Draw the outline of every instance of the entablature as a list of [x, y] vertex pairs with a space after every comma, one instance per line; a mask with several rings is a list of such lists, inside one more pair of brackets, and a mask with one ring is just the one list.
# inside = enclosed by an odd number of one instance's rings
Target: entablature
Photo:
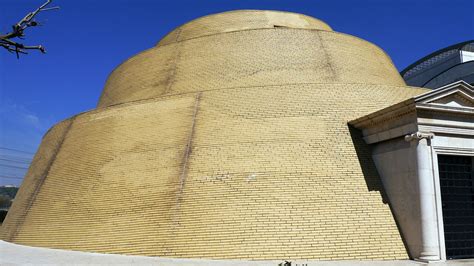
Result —
[[474, 136], [474, 88], [469, 84], [463, 81], [459, 81], [440, 88], [406, 100], [349, 122], [349, 124], [361, 130], [366, 143], [371, 144], [405, 136], [414, 132], [428, 132], [436, 134], [449, 134]]

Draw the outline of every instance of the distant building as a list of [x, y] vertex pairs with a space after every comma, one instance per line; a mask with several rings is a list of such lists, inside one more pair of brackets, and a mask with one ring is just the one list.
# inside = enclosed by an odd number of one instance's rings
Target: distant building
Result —
[[434, 89], [461, 80], [472, 85], [474, 84], [474, 40], [459, 43], [437, 51], [423, 58], [412, 64], [402, 71], [401, 74], [407, 84], [407, 85]]
[[4, 186], [0, 186], [0, 225], [4, 220], [16, 194], [18, 190], [18, 187], [10, 185], [6, 185]]

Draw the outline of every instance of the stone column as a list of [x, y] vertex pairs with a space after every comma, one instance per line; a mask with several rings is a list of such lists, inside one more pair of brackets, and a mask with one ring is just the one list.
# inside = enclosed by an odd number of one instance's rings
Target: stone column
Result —
[[431, 143], [431, 139], [435, 136], [431, 133], [425, 133], [417, 132], [410, 135], [405, 136], [405, 140], [412, 143], [412, 147], [416, 149], [416, 157], [417, 173], [419, 188], [419, 194], [421, 226], [421, 241], [422, 249], [418, 259], [424, 261], [433, 261], [440, 260], [440, 246], [438, 234], [438, 223], [436, 210], [435, 189], [432, 162], [430, 147]]

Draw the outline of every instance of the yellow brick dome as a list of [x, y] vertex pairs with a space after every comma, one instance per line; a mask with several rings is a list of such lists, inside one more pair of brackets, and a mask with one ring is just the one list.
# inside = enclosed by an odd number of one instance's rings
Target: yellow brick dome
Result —
[[97, 252], [189, 258], [236, 259], [312, 259], [325, 260], [348, 259], [405, 259], [408, 255], [388, 204], [384, 201], [382, 187], [367, 146], [358, 132], [348, 127], [347, 122], [426, 91], [406, 86], [388, 56], [376, 46], [353, 36], [334, 32], [324, 23], [303, 15], [271, 11], [233, 11], [204, 17], [184, 25], [170, 33], [156, 46], [129, 59], [113, 71], [106, 84], [97, 109], [76, 115], [56, 125], [46, 134], [2, 227], [1, 234], [3, 240], [26, 245]]
[[288, 12], [276, 11], [254, 10], [238, 10], [214, 14], [198, 18], [179, 27], [167, 34], [157, 45], [160, 46], [181, 41], [204, 36], [228, 32], [232, 32], [246, 30], [260, 29], [282, 27], [300, 29], [314, 29], [332, 31], [331, 27], [322, 21], [306, 15]]
[[181, 93], [228, 88], [263, 86], [280, 84], [331, 83], [357, 83], [406, 85], [387, 55], [377, 46], [355, 37], [331, 31], [325, 23], [310, 17], [293, 13], [273, 11], [244, 11], [229, 12], [203, 17], [179, 27], [166, 36], [157, 46], [132, 57], [115, 69], [109, 77], [98, 105], [99, 108], [121, 103]]

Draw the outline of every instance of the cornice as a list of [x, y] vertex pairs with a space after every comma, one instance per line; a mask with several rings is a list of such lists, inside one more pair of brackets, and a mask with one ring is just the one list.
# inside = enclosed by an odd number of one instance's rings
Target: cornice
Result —
[[440, 88], [414, 97], [362, 117], [348, 122], [351, 125], [359, 129], [367, 129], [384, 123], [388, 123], [414, 112], [421, 111], [432, 113], [448, 113], [461, 116], [474, 116], [474, 108], [470, 107], [464, 107], [450, 106], [443, 104], [435, 103], [433, 102], [456, 93], [462, 93], [464, 98], [465, 95], [467, 99], [462, 99], [467, 103], [472, 103], [468, 101], [474, 96], [474, 90], [471, 85], [463, 81], [459, 81]]

